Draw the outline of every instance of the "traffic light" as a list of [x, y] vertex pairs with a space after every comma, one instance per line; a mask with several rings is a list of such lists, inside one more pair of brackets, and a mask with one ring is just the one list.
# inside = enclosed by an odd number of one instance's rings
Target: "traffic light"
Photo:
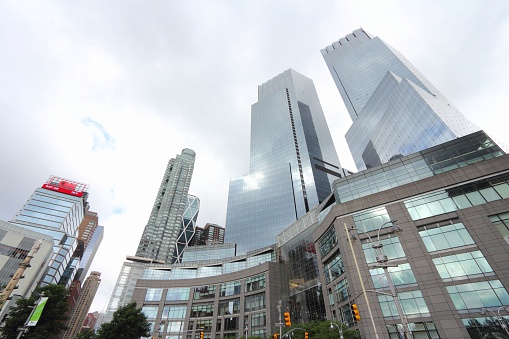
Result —
[[351, 305], [351, 309], [352, 315], [355, 321], [360, 321], [361, 319], [359, 311], [357, 306], [355, 303]]
[[204, 333], [202, 330], [200, 333], [200, 339], [204, 339]]
[[309, 335], [308, 332], [305, 332], [305, 336], [304, 339], [309, 339]]
[[292, 326], [290, 316], [290, 312], [284, 312], [284, 317], [285, 325], [286, 327], [290, 327]]
[[273, 335], [273, 339], [278, 339], [279, 335], [278, 333], [277, 333]]

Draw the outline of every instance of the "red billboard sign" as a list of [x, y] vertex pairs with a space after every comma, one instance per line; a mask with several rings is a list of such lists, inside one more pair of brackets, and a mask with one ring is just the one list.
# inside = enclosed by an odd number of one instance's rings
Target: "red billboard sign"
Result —
[[61, 193], [79, 197], [81, 197], [83, 196], [83, 192], [78, 191], [57, 185], [44, 184], [42, 187], [42, 188], [50, 190], [59, 192]]

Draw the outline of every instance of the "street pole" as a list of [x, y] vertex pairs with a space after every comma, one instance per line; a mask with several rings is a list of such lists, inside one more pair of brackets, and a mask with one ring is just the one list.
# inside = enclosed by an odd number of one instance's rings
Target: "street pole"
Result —
[[[385, 276], [387, 280], [398, 314], [402, 324], [403, 331], [403, 335], [404, 339], [408, 339], [412, 338], [408, 326], [408, 322], [405, 314], [404, 313], [396, 291], [391, 277], [388, 271], [388, 267], [396, 267], [399, 265], [392, 265], [388, 263], [388, 257], [384, 254], [383, 249], [383, 245], [380, 240], [380, 233], [382, 228], [387, 224], [392, 223], [393, 225], [390, 233], [396, 233], [401, 232], [401, 229], [394, 224], [398, 220], [391, 220], [386, 222], [379, 227], [377, 233], [377, 241], [378, 242], [374, 243], [371, 237], [367, 233], [360, 229], [351, 227], [351, 230], [355, 230], [364, 234], [368, 237], [369, 241], [376, 253], [376, 258], [377, 264], [372, 266], [374, 268], [383, 268]], [[365, 290], [362, 291], [365, 293]]]
[[485, 311], [488, 311], [494, 314], [501, 327], [505, 330], [506, 333], [509, 337], [509, 330], [504, 318], [500, 315], [500, 310], [502, 309], [506, 309], [504, 310], [509, 311], [508, 307], [504, 306], [500, 306], [497, 311], [497, 313], [489, 309], [485, 308], [482, 309], [481, 313], [485, 315]]
[[379, 339], [378, 333], [372, 313], [371, 308], [362, 277], [357, 260], [350, 236], [346, 223], [344, 223], [345, 230], [347, 235], [347, 239], [350, 246], [351, 252], [353, 256], [355, 265], [358, 275], [362, 291], [364, 295], [365, 300], [368, 310], [372, 325], [375, 333], [375, 338]]
[[280, 333], [279, 337], [282, 338], [282, 319], [281, 315], [282, 311], [281, 312], [282, 306], [282, 300], [280, 300], [279, 299], [277, 308], [279, 313], [279, 323], [277, 324], [279, 327], [279, 331]]
[[342, 322], [341, 321], [341, 326], [340, 326], [333, 322], [331, 322], [331, 324], [330, 328], [333, 329], [333, 325], [335, 325], [338, 329], [340, 335], [340, 339], [344, 339], [343, 333], [343, 329], [342, 327], [344, 323], [345, 325], [348, 323]]

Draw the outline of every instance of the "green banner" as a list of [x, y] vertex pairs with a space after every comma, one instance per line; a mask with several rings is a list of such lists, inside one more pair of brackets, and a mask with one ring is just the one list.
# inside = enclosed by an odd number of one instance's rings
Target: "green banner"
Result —
[[44, 308], [48, 299], [48, 297], [42, 297], [44, 298], [40, 298], [39, 302], [32, 313], [28, 322], [26, 326], [36, 326], [36, 325], [40, 318]]

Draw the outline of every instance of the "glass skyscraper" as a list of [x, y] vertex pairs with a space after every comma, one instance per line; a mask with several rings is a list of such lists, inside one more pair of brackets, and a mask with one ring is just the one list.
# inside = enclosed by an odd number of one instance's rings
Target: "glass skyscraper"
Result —
[[347, 141], [358, 170], [374, 167], [396, 158], [413, 153], [471, 133], [480, 129], [469, 121], [400, 53], [381, 39], [373, 36], [362, 29], [357, 29], [321, 51], [353, 122], [346, 135]]
[[[88, 207], [87, 196], [88, 185], [75, 182], [54, 176], [51, 176], [42, 187], [37, 189], [19, 212], [12, 218], [11, 223], [20, 227], [51, 236], [54, 241], [54, 256], [41, 283], [42, 285], [64, 283], [68, 288], [79, 267], [79, 258], [71, 258], [77, 245], [78, 228], [84, 216], [85, 211]], [[61, 281], [66, 271], [65, 281]]]
[[237, 243], [239, 254], [273, 244], [277, 234], [326, 198], [331, 192], [330, 185], [336, 179], [344, 175], [312, 80], [293, 70], [289, 69], [258, 87], [258, 102], [252, 105], [251, 116], [250, 173], [230, 181], [226, 222], [225, 243]]
[[184, 241], [194, 234], [194, 230], [199, 208], [199, 199], [195, 197], [187, 197], [194, 167], [195, 151], [185, 148], [181, 154], [169, 160], [147, 224], [139, 243], [136, 256], [168, 262], [178, 261], [184, 248], [189, 241]]

